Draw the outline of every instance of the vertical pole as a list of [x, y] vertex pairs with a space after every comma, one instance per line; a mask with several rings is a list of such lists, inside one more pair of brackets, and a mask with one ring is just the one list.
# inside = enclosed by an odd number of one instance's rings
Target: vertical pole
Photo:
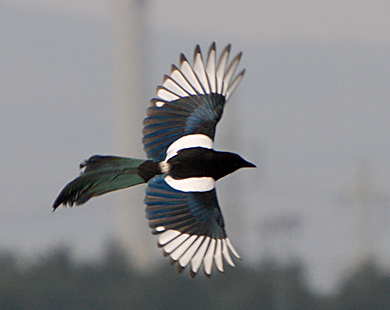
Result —
[[371, 181], [368, 163], [365, 161], [360, 164], [352, 194], [350, 198], [353, 205], [353, 224], [354, 233], [356, 237], [354, 251], [354, 265], [357, 266], [366, 263], [374, 258], [374, 247], [375, 239], [372, 224], [373, 219], [372, 216], [375, 211], [374, 199], [379, 198], [375, 192]]
[[[113, 98], [114, 138], [115, 147], [118, 155], [130, 157], [145, 158], [142, 148], [142, 123], [149, 100], [145, 95], [145, 89], [147, 84], [145, 50], [146, 52], [146, 23], [145, 19], [146, 7], [145, 1], [139, 0], [116, 0], [112, 2], [114, 9], [113, 19], [114, 73], [114, 94]], [[118, 243], [128, 257], [131, 265], [141, 270], [147, 270], [156, 255], [150, 253], [156, 248], [145, 219], [143, 199], [144, 195], [144, 186], [140, 185], [128, 190], [120, 191], [114, 196], [117, 201], [116, 214], [116, 237]]]

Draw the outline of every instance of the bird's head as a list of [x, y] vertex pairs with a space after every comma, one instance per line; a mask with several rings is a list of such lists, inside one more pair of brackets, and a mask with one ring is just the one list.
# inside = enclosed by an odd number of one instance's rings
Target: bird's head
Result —
[[240, 156], [236, 154], [232, 153], [231, 153], [233, 155], [231, 158], [233, 165], [235, 169], [234, 171], [239, 169], [242, 168], [256, 168], [256, 165], [247, 161]]
[[244, 168], [257, 168], [254, 164], [247, 161], [237, 154], [228, 152], [220, 152], [219, 156], [220, 156], [219, 164], [220, 163], [221, 163], [220, 167], [218, 169], [218, 174], [217, 179], [221, 178], [239, 169]]

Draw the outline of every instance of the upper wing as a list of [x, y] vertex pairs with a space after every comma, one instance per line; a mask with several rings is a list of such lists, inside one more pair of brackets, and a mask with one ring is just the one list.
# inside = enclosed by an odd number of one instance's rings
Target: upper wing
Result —
[[168, 148], [173, 142], [186, 135], [198, 134], [205, 135], [213, 141], [215, 132], [215, 127], [222, 115], [224, 105], [238, 85], [246, 71], [243, 70], [233, 78], [242, 54], [240, 53], [228, 64], [230, 49], [230, 44], [222, 51], [217, 64], [215, 42], [209, 48], [206, 62], [203, 61], [199, 45], [195, 48], [193, 65], [192, 66], [183, 54], [181, 54], [179, 68], [173, 65], [169, 76], [165, 75], [162, 85], [157, 88], [157, 98], [151, 100], [151, 106], [147, 110], [147, 116], [144, 121], [143, 138], [144, 149], [148, 158], [158, 161], [163, 161], [166, 157]]
[[231, 243], [225, 232], [223, 218], [218, 205], [215, 189], [203, 192], [185, 192], [174, 189], [165, 181], [166, 175], [158, 175], [148, 182], [145, 201], [147, 206], [146, 211], [147, 217], [149, 221], [149, 225], [153, 230], [153, 234], [159, 234], [158, 242], [159, 246], [163, 247], [165, 253], [170, 256], [173, 261], [178, 262], [179, 270], [180, 271], [191, 263], [191, 277], [195, 276], [203, 263], [204, 272], [207, 276], [211, 276], [213, 263], [220, 272], [224, 272], [222, 255], [230, 265], [235, 266], [229, 254], [229, 250], [238, 258], [240, 258]]

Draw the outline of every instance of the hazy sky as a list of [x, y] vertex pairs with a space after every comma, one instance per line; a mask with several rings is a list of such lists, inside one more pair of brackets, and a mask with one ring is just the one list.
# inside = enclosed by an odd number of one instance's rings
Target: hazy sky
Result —
[[[338, 197], [351, 186], [361, 158], [367, 158], [377, 191], [386, 194], [390, 184], [390, 121], [390, 60], [390, 2], [386, 1], [174, 1], [147, 2], [150, 83], [146, 97], [152, 97], [156, 86], [181, 52], [191, 54], [195, 44], [200, 43], [204, 51], [214, 39], [221, 51], [224, 44], [232, 42], [234, 51], [244, 51], [242, 66], [247, 69], [246, 76], [227, 108], [222, 123], [218, 126], [217, 144], [239, 153], [260, 167], [255, 173], [240, 172], [230, 181], [222, 181], [218, 193], [222, 208], [231, 208], [227, 191], [238, 180], [245, 182], [244, 193], [248, 198], [238, 204], [243, 217], [238, 225], [246, 225], [242, 236], [230, 236], [232, 240], [248, 240], [248, 245], [240, 247], [248, 261], [255, 261], [270, 251], [282, 255], [296, 256], [310, 262], [309, 274], [320, 282], [332, 281], [336, 276], [330, 272], [348, 266], [353, 252], [349, 204], [338, 202]], [[78, 174], [78, 163], [92, 154], [113, 154], [111, 105], [112, 97], [112, 23], [116, 16], [109, 0], [72, 0], [64, 1], [34, 0], [3, 0], [0, 4], [0, 157], [3, 161], [0, 165], [0, 248], [16, 249], [25, 253], [38, 253], [55, 245], [69, 244], [78, 256], [89, 257], [98, 254], [106, 239], [113, 235], [112, 196], [99, 198], [76, 210], [51, 214], [50, 206], [63, 185]], [[282, 215], [299, 218], [300, 228], [294, 238], [278, 237], [276, 246], [267, 244], [260, 224]], [[388, 218], [376, 233], [376, 250], [385, 261], [390, 257]], [[234, 135], [239, 142], [228, 141], [225, 137]], [[228, 224], [234, 220], [225, 215]]]
[[[385, 0], [365, 1], [356, 2], [344, 0], [318, 1], [303, 0], [299, 1], [247, 1], [223, 0], [177, 1], [162, 0], [158, 1], [143, 1], [149, 7], [151, 27], [153, 31], [164, 32], [168, 34], [183, 34], [203, 37], [208, 34], [230, 40], [240, 38], [246, 41], [255, 40], [280, 41], [286, 42], [298, 40], [309, 40], [333, 42], [338, 41], [358, 41], [368, 43], [382, 44], [389, 41], [390, 33], [388, 15], [390, 8], [389, 2]], [[105, 21], [112, 16], [112, 3], [108, 0], [70, 0], [66, 1], [46, 0], [2, 0], [6, 4], [52, 14], [59, 14]]]

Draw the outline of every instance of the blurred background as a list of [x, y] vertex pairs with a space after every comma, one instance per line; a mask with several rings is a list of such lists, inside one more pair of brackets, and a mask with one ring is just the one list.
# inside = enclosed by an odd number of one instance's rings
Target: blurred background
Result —
[[[350, 309], [389, 309], [390, 290], [390, 121], [390, 2], [384, 0], [366, 1], [270, 1], [84, 0], [1, 0], [0, 5], [0, 271], [0, 309], [20, 309], [18, 302], [32, 294], [29, 288], [53, 282], [51, 296], [68, 301], [74, 298], [54, 289], [57, 285], [96, 284], [111, 277], [101, 271], [113, 270], [123, 277], [112, 282], [111, 290], [129, 283], [139, 283], [128, 290], [152, 291], [161, 309], [219, 309], [224, 305], [211, 302], [217, 298], [235, 298], [230, 308], [279, 309], [302, 309], [301, 296], [307, 303], [305, 309], [337, 309], [337, 301], [348, 309], [346, 300], [367, 297], [366, 304], [360, 308], [353, 304]], [[214, 40], [220, 52], [230, 42], [234, 54], [243, 51], [241, 66], [247, 70], [244, 79], [227, 106], [217, 131], [215, 149], [235, 151], [258, 166], [257, 170], [241, 170], [218, 183], [218, 196], [230, 238], [243, 259], [223, 275], [207, 280], [189, 280], [187, 275], [179, 276], [162, 256], [144, 218], [143, 186], [93, 199], [82, 207], [51, 212], [51, 205], [64, 185], [78, 175], [78, 163], [94, 154], [111, 154], [142, 158], [142, 123], [149, 100], [155, 96], [155, 88], [169, 72], [171, 63], [177, 64], [181, 51], [191, 59], [195, 45], [199, 43], [204, 53]], [[130, 296], [117, 306], [102, 301], [90, 309], [157, 308], [154, 304], [143, 304], [137, 296]], [[90, 293], [100, 291], [92, 288], [81, 300], [74, 299], [71, 309], [87, 309], [89, 300], [98, 300]], [[375, 302], [354, 287], [374, 290], [376, 283], [384, 292]], [[165, 299], [158, 293], [157, 275], [165, 279]], [[192, 304], [178, 303], [170, 294], [194, 299]], [[35, 309], [53, 309], [53, 304], [45, 305], [38, 295]], [[290, 291], [300, 283], [300, 294]], [[200, 305], [199, 297], [210, 296]], [[239, 279], [247, 281], [238, 286]]]

